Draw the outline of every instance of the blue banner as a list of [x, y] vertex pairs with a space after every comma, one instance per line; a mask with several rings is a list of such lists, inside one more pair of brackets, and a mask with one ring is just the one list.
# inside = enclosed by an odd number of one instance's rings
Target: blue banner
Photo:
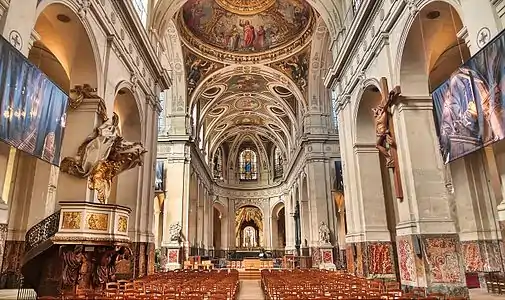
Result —
[[432, 93], [434, 105], [434, 114], [440, 145], [440, 150], [445, 164], [469, 154], [495, 142], [505, 138], [505, 38], [505, 32], [502, 32], [469, 60], [452, 73], [449, 79], [440, 86]]
[[61, 146], [65, 124], [68, 96], [57, 86], [40, 70], [32, 64], [16, 49], [5, 39], [0, 38], [0, 140], [20, 150], [35, 156], [54, 165], [59, 165]]

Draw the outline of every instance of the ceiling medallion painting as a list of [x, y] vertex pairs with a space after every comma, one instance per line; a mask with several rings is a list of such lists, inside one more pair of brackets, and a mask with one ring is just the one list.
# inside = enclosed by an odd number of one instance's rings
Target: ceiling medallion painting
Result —
[[259, 92], [267, 90], [267, 81], [263, 77], [259, 75], [242, 74], [240, 75], [236, 75], [232, 77], [228, 80], [228, 91], [226, 92], [233, 93], [240, 93], [255, 92]]
[[247, 96], [242, 98], [241, 98], [235, 102], [235, 107], [237, 110], [246, 111], [251, 111], [256, 110], [260, 108], [260, 104], [258, 100], [251, 98], [253, 97]]
[[259, 116], [253, 115], [249, 115], [251, 116], [242, 116], [236, 117], [233, 121], [234, 124], [237, 125], [255, 125], [259, 126], [264, 125], [264, 121]]
[[303, 45], [310, 39], [314, 25], [314, 12], [310, 5], [304, 0], [188, 0], [181, 10], [179, 21], [180, 26], [184, 29], [182, 34], [185, 43], [202, 52], [213, 56], [217, 58], [239, 62], [257, 62], [263, 58], [274, 59], [283, 53], [273, 54], [275, 49], [286, 48], [291, 52]]

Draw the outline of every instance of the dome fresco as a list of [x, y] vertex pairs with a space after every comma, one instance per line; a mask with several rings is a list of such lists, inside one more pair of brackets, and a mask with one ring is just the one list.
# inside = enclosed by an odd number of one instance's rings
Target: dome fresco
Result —
[[201, 42], [207, 44], [224, 51], [243, 54], [252, 53], [258, 53], [279, 47], [296, 39], [306, 31], [313, 15], [313, 11], [309, 4], [302, 0], [189, 0], [182, 8], [181, 18], [188, 31]]

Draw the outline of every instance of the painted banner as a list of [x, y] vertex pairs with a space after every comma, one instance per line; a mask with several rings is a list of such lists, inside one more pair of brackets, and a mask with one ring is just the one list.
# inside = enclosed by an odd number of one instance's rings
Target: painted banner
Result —
[[502, 32], [475, 55], [452, 74], [449, 79], [436, 89], [432, 94], [434, 105], [434, 114], [441, 152], [445, 164], [505, 138], [505, 112], [504, 108], [505, 102], [505, 79], [504, 75], [505, 69], [505, 32]]
[[155, 187], [155, 191], [165, 191], [165, 183], [164, 172], [165, 174], [164, 165], [164, 160], [157, 160], [156, 164], [156, 168]]
[[0, 140], [14, 147], [55, 165], [59, 165], [61, 146], [65, 124], [68, 96], [57, 86], [40, 70], [31, 63], [5, 39], [1, 37], [0, 43]]

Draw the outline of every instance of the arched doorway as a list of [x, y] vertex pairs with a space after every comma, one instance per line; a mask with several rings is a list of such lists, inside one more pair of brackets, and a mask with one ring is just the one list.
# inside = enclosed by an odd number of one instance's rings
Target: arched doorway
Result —
[[[256, 249], [264, 247], [264, 236], [263, 215], [261, 211], [258, 207], [252, 206], [243, 206], [236, 211], [235, 220], [235, 244], [236, 248], [241, 249]], [[248, 231], [244, 229], [249, 228]]]
[[213, 245], [214, 253], [215, 257], [224, 258], [226, 257], [226, 252], [230, 247], [228, 240], [228, 234], [229, 228], [228, 224], [229, 220], [226, 207], [219, 202], [214, 202], [213, 207], [213, 241]]
[[[4, 252], [0, 253], [5, 259], [2, 265], [2, 274], [19, 273], [20, 262], [23, 254], [25, 233], [34, 225], [55, 212], [59, 200], [85, 200], [86, 188], [77, 192], [60, 180], [67, 175], [60, 172], [58, 168], [20, 151], [10, 150], [3, 143], [0, 147], [0, 170], [5, 171], [5, 179], [2, 175], [3, 184], [2, 199], [9, 205], [8, 220], [0, 220], [2, 224], [8, 223]], [[76, 84], [88, 84], [97, 88], [99, 68], [92, 45], [96, 41], [92, 33], [87, 31], [81, 20], [67, 5], [59, 4], [48, 4], [40, 14], [35, 22], [34, 29], [37, 39], [32, 46], [28, 54], [28, 60], [44, 72], [50, 79], [66, 93]], [[78, 111], [68, 110], [67, 115], [65, 133], [62, 143], [60, 157], [73, 156], [77, 148], [94, 127], [90, 126], [89, 131], [83, 132], [82, 124], [77, 125], [81, 119]], [[2, 278], [1, 282], [8, 282], [8, 279]]]
[[273, 251], [284, 251], [286, 244], [286, 234], [285, 211], [285, 206], [283, 202], [279, 202], [272, 208], [271, 217], [271, 231], [272, 229], [271, 235], [272, 241], [271, 243]]

